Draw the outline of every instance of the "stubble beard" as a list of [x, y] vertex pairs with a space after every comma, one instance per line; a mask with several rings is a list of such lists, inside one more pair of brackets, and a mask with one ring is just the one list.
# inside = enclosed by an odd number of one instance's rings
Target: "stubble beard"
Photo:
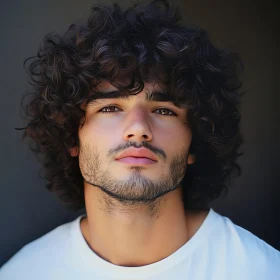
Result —
[[168, 174], [160, 173], [158, 181], [152, 180], [143, 175], [143, 167], [139, 166], [130, 166], [131, 174], [128, 180], [119, 180], [113, 177], [111, 171], [110, 164], [106, 170], [102, 170], [98, 149], [85, 144], [80, 147], [79, 160], [80, 169], [83, 177], [86, 182], [94, 187], [98, 187], [104, 194], [104, 201], [111, 210], [118, 204], [130, 209], [137, 208], [144, 206], [148, 206], [151, 212], [155, 213], [164, 197], [164, 195], [178, 188], [185, 174], [187, 166], [187, 156], [186, 152], [181, 152], [174, 156], [171, 162]]

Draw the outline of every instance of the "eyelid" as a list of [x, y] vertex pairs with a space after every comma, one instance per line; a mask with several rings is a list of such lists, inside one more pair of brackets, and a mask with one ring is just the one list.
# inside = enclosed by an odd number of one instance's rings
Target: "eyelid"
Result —
[[[117, 101], [117, 103], [109, 103], [108, 99], [98, 99], [95, 103], [94, 100], [88, 102], [94, 102], [94, 106], [96, 104], [97, 104], [101, 106], [119, 106], [123, 106], [119, 104], [120, 102], [120, 100], [111, 100], [111, 102]], [[181, 109], [174, 105], [175, 108], [174, 109], [170, 103], [171, 102], [157, 101], [151, 101], [148, 103], [160, 103], [162, 104], [160, 108], [165, 107], [163, 108], [168, 109], [174, 111], [175, 109], [175, 112], [177, 107], [177, 109]]]
[[[90, 102], [93, 105], [97, 104], [101, 104], [104, 105], [104, 103], [111, 102], [120, 102], [124, 101], [116, 98], [111, 98], [101, 99], [103, 98], [95, 99], [94, 97], [90, 97], [86, 102], [87, 106]], [[171, 102], [167, 101], [156, 101], [152, 100], [148, 102], [151, 103], [159, 103], [168, 104], [165, 106], [173, 106], [179, 109], [181, 108], [177, 106]], [[175, 110], [177, 109], [173, 109], [171, 110]]]

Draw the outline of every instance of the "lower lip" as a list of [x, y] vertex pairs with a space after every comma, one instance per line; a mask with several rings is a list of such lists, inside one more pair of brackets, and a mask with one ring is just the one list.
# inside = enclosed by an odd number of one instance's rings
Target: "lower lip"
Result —
[[140, 164], [153, 164], [157, 162], [147, 158], [129, 157], [126, 157], [124, 158], [118, 159], [119, 162], [127, 163], [128, 164], [135, 164], [139, 165]]

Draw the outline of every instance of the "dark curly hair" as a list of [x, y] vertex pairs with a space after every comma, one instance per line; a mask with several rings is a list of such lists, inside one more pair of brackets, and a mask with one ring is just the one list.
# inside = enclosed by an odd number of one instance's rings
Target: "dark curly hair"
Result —
[[[156, 0], [145, 6], [136, 5], [124, 10], [116, 3], [111, 6], [102, 5], [94, 6], [86, 22], [72, 24], [63, 35], [53, 32], [46, 34], [36, 56], [29, 57], [24, 62], [33, 91], [23, 95], [22, 104], [28, 122], [23, 137], [31, 137], [33, 145], [32, 150], [38, 155], [42, 155], [46, 178], [49, 182], [46, 188], [56, 193], [66, 205], [77, 210], [85, 207], [82, 176], [79, 168], [78, 157], [72, 157], [69, 151], [71, 147], [79, 146], [78, 131], [86, 112], [81, 107], [82, 103], [94, 97], [94, 90], [98, 84], [104, 80], [108, 80], [124, 94], [136, 94], [143, 90], [145, 81], [163, 82], [176, 105], [188, 109], [188, 122], [192, 131], [192, 141], [189, 152], [196, 155], [195, 164], [189, 165], [182, 183], [183, 189], [183, 198], [185, 209], [206, 209], [210, 201], [220, 196], [227, 187], [235, 170], [241, 175], [241, 169], [237, 162], [238, 156], [243, 155], [238, 150], [243, 141], [240, 131], [240, 114], [239, 110], [240, 100], [244, 92], [239, 92], [242, 85], [237, 74], [244, 68], [238, 54], [214, 47], [209, 40], [208, 33], [201, 28], [184, 26], [178, 23], [181, 19], [177, 7], [173, 7], [166, 0]], [[26, 97], [30, 98], [25, 106], [24, 102]], [[26, 67], [28, 60], [32, 62]]]

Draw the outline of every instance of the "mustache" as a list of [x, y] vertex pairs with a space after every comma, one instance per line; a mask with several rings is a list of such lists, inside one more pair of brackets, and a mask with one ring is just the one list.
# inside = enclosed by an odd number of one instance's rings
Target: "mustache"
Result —
[[152, 146], [147, 142], [145, 141], [140, 144], [139, 143], [130, 141], [131, 142], [128, 142], [124, 145], [120, 145], [115, 149], [113, 149], [109, 150], [108, 155], [110, 157], [111, 157], [131, 147], [140, 148], [144, 147], [152, 152], [156, 155], [163, 160], [167, 159], [166, 158], [166, 153], [160, 149], [156, 148]]

